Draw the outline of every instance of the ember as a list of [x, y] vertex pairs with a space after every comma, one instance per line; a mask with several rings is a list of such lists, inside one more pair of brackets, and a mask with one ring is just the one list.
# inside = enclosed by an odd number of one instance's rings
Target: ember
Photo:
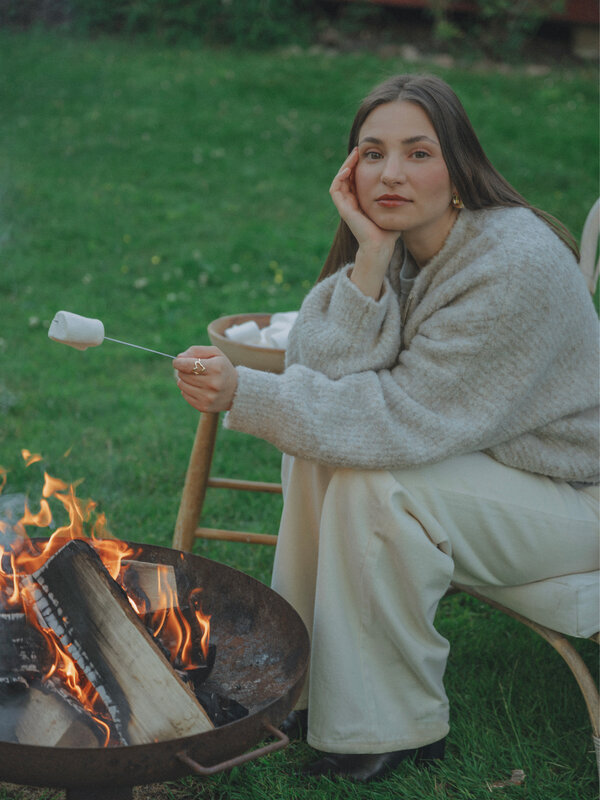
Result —
[[[228, 703], [215, 706], [215, 697], [200, 692], [199, 685], [208, 675], [216, 654], [210, 643], [210, 617], [202, 613], [199, 587], [189, 592], [186, 606], [180, 606], [173, 566], [137, 562], [135, 547], [111, 537], [103, 514], [93, 515], [97, 504], [77, 498], [74, 487], [45, 473], [39, 511], [34, 513], [26, 502], [20, 518], [0, 520], [0, 702], [1, 708], [0, 739], [19, 743], [70, 746], [102, 746], [144, 743], [199, 733], [213, 728], [212, 720], [238, 718], [246, 712], [241, 706], [230, 710]], [[50, 501], [60, 503], [67, 513], [69, 524], [56, 528], [48, 539], [40, 542], [28, 537], [26, 527], [47, 528], [54, 524]], [[41, 456], [22, 450], [26, 468], [40, 461]], [[0, 467], [0, 493], [6, 484], [7, 472]]]

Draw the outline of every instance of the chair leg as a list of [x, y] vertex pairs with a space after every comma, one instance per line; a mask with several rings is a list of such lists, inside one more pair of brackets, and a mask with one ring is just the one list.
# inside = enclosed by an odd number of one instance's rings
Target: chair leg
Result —
[[578, 684], [587, 708], [592, 728], [592, 739], [594, 746], [599, 779], [600, 779], [600, 695], [596, 684], [587, 666], [573, 645], [564, 635], [540, 625], [526, 621], [527, 625], [548, 641], [561, 656], [570, 669]]
[[455, 583], [454, 588], [464, 592], [513, 617], [533, 630], [545, 639], [561, 656], [571, 671], [581, 691], [589, 716], [592, 728], [592, 736], [595, 747], [598, 767], [600, 773], [600, 695], [595, 682], [587, 666], [575, 648], [565, 635], [535, 622], [500, 604], [481, 594], [471, 587]]
[[219, 413], [203, 413], [199, 421], [186, 474], [185, 482], [174, 531], [173, 548], [191, 552], [195, 539], [195, 531], [203, 506], [215, 445], [219, 417]]

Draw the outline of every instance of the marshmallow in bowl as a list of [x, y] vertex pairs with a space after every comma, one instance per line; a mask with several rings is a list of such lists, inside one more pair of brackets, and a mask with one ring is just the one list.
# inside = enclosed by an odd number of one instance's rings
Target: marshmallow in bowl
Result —
[[286, 349], [290, 326], [285, 323], [279, 322], [281, 323], [274, 323], [265, 328], [262, 333], [263, 345], [279, 349]]
[[298, 311], [292, 311], [290, 312], [277, 312], [272, 315], [270, 319], [270, 326], [275, 325], [282, 325], [290, 329], [296, 321], [298, 315]]
[[261, 335], [259, 327], [255, 321], [251, 320], [240, 324], [231, 326], [225, 331], [225, 336], [233, 341], [244, 344], [261, 346]]
[[251, 320], [241, 324], [232, 326], [224, 331], [226, 337], [242, 344], [279, 349], [286, 349], [289, 333], [299, 313], [295, 312], [279, 312], [272, 315], [268, 326], [260, 329], [255, 321]]
[[80, 350], [84, 350], [90, 347], [102, 344], [104, 337], [104, 327], [102, 322], [97, 319], [88, 318], [66, 311], [58, 311], [55, 316], [48, 331], [48, 336], [55, 341], [66, 344]]

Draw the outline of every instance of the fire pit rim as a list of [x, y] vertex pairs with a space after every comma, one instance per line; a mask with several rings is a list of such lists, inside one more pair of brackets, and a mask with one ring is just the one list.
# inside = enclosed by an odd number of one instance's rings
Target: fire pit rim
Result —
[[[185, 753], [189, 759], [211, 770], [217, 764], [239, 756], [269, 734], [269, 725], [277, 726], [293, 707], [300, 693], [308, 667], [309, 639], [307, 630], [298, 614], [281, 595], [255, 578], [230, 566], [203, 556], [158, 545], [126, 541], [137, 553], [130, 559], [158, 564], [183, 564], [197, 572], [209, 569], [234, 579], [234, 585], [241, 586], [264, 604], [266, 599], [281, 613], [285, 612], [285, 631], [290, 634], [297, 663], [283, 692], [278, 696], [263, 702], [246, 716], [203, 733], [151, 743], [108, 748], [96, 747], [48, 747], [0, 741], [0, 780], [24, 785], [49, 787], [128, 786], [171, 780], [190, 773], [191, 766], [179, 758], [178, 753]], [[272, 750], [281, 749], [288, 743], [281, 740], [274, 743]], [[31, 540], [41, 543], [43, 538]]]

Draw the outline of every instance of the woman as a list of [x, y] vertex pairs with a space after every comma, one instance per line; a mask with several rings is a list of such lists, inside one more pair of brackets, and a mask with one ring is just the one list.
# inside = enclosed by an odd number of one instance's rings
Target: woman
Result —
[[299, 611], [311, 635], [310, 674], [299, 704], [284, 726], [306, 732], [308, 744], [324, 752], [307, 774], [341, 774], [360, 781], [376, 779], [408, 757], [424, 763], [443, 756], [449, 714], [443, 679], [449, 645], [432, 625], [438, 603], [452, 580], [469, 585], [514, 585], [593, 568], [598, 562], [598, 419], [597, 408], [598, 320], [575, 259], [577, 247], [559, 222], [529, 205], [490, 165], [457, 96], [436, 77], [398, 76], [377, 87], [361, 105], [351, 130], [349, 154], [329, 190], [342, 220], [319, 281], [306, 298], [290, 337], [285, 374], [273, 375], [233, 366], [215, 347], [192, 347], [174, 361], [183, 397], [199, 411], [228, 410], [225, 426], [268, 439], [283, 451], [284, 504], [272, 584]]

